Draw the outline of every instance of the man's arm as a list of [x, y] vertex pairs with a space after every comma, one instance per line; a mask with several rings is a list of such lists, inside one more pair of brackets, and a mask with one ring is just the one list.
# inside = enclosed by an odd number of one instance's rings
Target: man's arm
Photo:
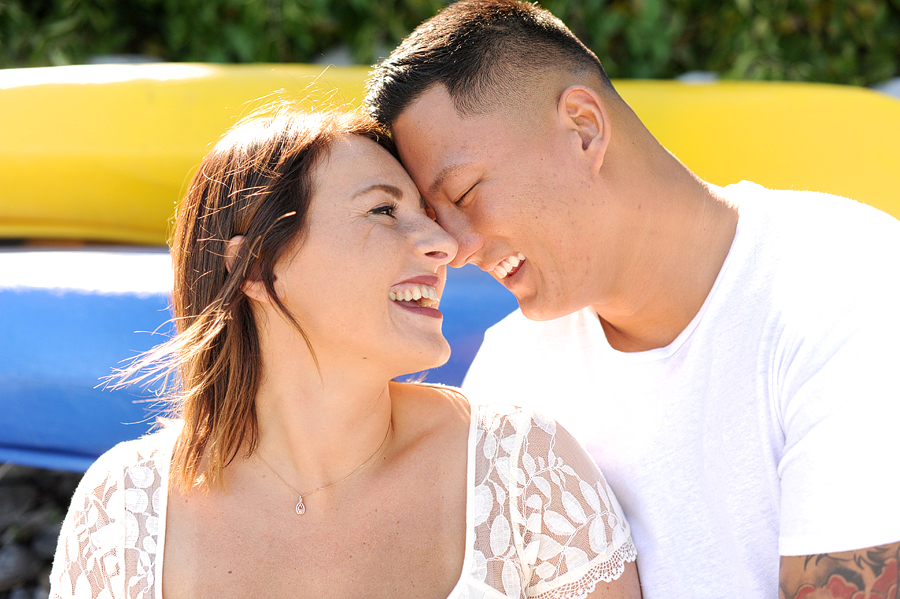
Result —
[[897, 569], [900, 558], [900, 542], [853, 551], [804, 556], [781, 557], [779, 599], [900, 599], [900, 574]]

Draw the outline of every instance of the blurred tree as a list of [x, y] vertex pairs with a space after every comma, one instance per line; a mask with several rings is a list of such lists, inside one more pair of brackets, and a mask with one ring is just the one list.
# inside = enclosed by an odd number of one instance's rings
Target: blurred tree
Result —
[[[669, 78], [691, 70], [713, 71], [727, 78], [817, 81], [867, 85], [900, 75], [900, 0], [635, 0], [544, 0], [543, 5], [562, 19], [600, 57], [611, 76], [621, 78]], [[345, 46], [356, 63], [370, 63], [382, 57], [421, 21], [437, 12], [446, 2], [439, 0], [0, 0], [0, 67], [38, 66], [82, 63], [99, 54], [140, 54], [168, 61], [228, 62], [312, 62], [334, 47]]]

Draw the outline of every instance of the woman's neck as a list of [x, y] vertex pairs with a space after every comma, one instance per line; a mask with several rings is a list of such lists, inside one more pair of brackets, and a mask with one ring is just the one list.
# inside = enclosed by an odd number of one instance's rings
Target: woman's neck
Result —
[[392, 403], [388, 376], [374, 373], [364, 368], [350, 368], [345, 364], [337, 364], [326, 356], [319, 356], [318, 369], [309, 355], [295, 347], [295, 352], [263, 353], [263, 374], [256, 400], [256, 408], [259, 436], [257, 451], [278, 474], [302, 492], [335, 482], [359, 466], [377, 450], [384, 452], [392, 440], [386, 437], [392, 418]]

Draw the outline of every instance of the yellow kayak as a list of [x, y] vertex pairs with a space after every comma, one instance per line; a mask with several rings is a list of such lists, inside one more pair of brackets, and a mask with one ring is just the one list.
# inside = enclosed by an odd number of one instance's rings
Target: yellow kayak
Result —
[[[358, 106], [362, 100], [367, 67], [329, 67], [298, 65], [151, 64], [147, 65], [93, 65], [0, 70], [0, 238], [100, 240], [121, 243], [164, 244], [176, 202], [201, 159], [229, 126], [282, 91], [288, 97], [305, 100], [309, 106]], [[900, 177], [900, 100], [866, 89], [820, 84], [757, 82], [724, 82], [693, 84], [670, 81], [615, 81], [618, 90], [660, 141], [703, 179], [722, 185], [748, 179], [769, 187], [825, 191], [857, 199], [900, 217], [900, 198], [896, 190]]]

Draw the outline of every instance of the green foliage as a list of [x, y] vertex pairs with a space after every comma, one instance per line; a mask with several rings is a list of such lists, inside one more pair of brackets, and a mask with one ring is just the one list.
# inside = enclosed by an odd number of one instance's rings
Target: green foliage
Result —
[[[715, 71], [726, 78], [822, 81], [865, 85], [900, 75], [900, 0], [579, 0], [544, 0], [543, 5], [563, 20], [600, 57], [612, 78], [669, 78], [693, 70]], [[345, 43], [357, 63], [370, 63], [383, 55], [417, 24], [438, 11], [446, 2], [435, 0], [0, 0], [0, 67], [53, 65], [85, 62], [91, 55], [139, 53], [170, 61], [233, 62], [311, 62], [331, 48]]]
[[345, 0], [338, 2], [327, 0], [0, 0], [0, 67], [60, 65], [86, 62], [91, 56], [110, 54], [142, 54], [168, 61], [229, 62], [310, 62], [327, 50], [341, 43], [348, 45], [357, 63], [370, 63], [386, 53], [420, 22], [437, 12], [444, 4], [439, 0]]
[[816, 81], [866, 85], [900, 75], [900, 0], [726, 0], [719, 2], [700, 0], [545, 0], [543, 5], [563, 20], [600, 58], [611, 77], [626, 78], [669, 78], [688, 71], [714, 71], [725, 78]]

